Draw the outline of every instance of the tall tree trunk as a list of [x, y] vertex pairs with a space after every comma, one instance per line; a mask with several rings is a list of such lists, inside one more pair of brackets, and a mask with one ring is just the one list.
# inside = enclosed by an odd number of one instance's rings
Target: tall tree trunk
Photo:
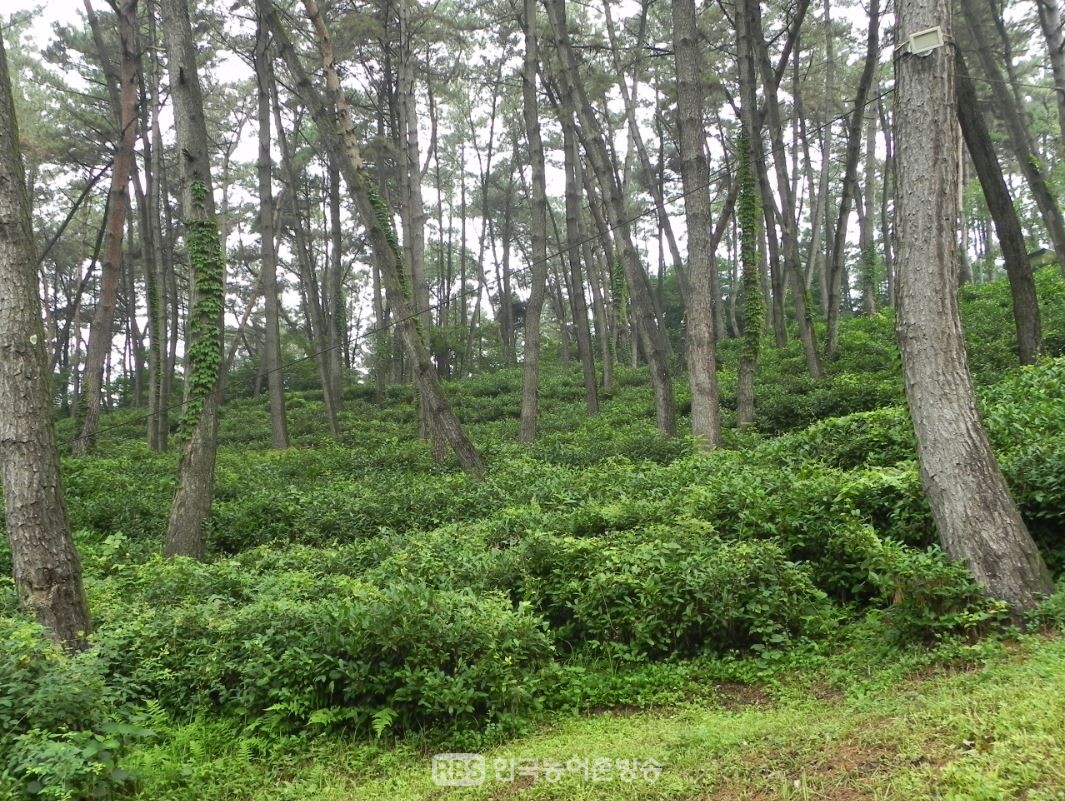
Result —
[[271, 128], [271, 85], [273, 78], [269, 53], [269, 33], [261, 17], [257, 22], [254, 62], [257, 86], [258, 151], [257, 172], [259, 201], [260, 247], [261, 260], [260, 281], [264, 296], [265, 326], [266, 330], [262, 366], [268, 382], [272, 437], [272, 445], [276, 450], [289, 447], [280, 337], [279, 302], [277, 279], [277, 260], [274, 221], [275, 207], [272, 183]]
[[1041, 349], [1041, 321], [1035, 285], [1027, 253], [1022, 226], [1005, 180], [986, 125], [979, 107], [974, 87], [962, 54], [958, 51], [956, 67], [958, 114], [965, 142], [977, 172], [990, 213], [993, 219], [1004, 261], [1011, 292], [1019, 355], [1022, 364], [1031, 364], [1037, 360]]
[[[585, 214], [581, 213], [577, 216], [578, 233], [583, 259], [588, 275], [592, 296], [596, 335], [599, 341], [600, 359], [602, 365], [603, 389], [611, 389], [614, 383], [613, 374], [614, 361], [607, 299], [600, 276], [600, 269], [593, 248], [592, 237], [588, 234]], [[578, 154], [575, 150], [573, 160], [574, 176], [579, 192], [584, 185], [583, 176], [583, 168]]]
[[[968, 566], [977, 581], [995, 597], [1005, 600], [1016, 616], [1037, 603], [1041, 595], [1053, 592], [1053, 581], [1009, 493], [979, 417], [962, 334], [957, 295], [957, 148], [955, 61], [950, 47], [941, 47], [922, 57], [906, 54], [895, 60], [898, 243], [896, 251], [899, 268], [896, 324], [908, 403], [916, 434], [922, 483], [945, 551]], [[951, 32], [950, 0], [896, 0], [898, 42], [904, 41], [913, 32], [939, 25], [948, 37]]]
[[760, 124], [757, 118], [757, 82], [753, 46], [747, 25], [737, 24], [737, 45], [740, 94], [741, 134], [737, 143], [737, 185], [739, 193], [739, 245], [742, 274], [741, 281], [744, 303], [744, 326], [737, 382], [737, 424], [741, 427], [749, 425], [754, 421], [754, 382], [764, 322], [764, 296], [760, 287], [762, 272], [759, 265], [759, 241], [767, 241], [762, 237], [759, 223], [761, 219], [772, 220], [759, 209], [759, 198], [764, 196], [764, 166], [761, 179], [756, 173], [755, 164], [760, 155]]
[[872, 84], [879, 52], [879, 0], [870, 0], [866, 51], [864, 64], [848, 123], [846, 154], [842, 192], [832, 247], [832, 257], [828, 265], [828, 306], [826, 310], [827, 326], [826, 357], [834, 360], [838, 355], [838, 333], [845, 266], [845, 250], [852, 203], [862, 203], [857, 180], [859, 156], [861, 151], [863, 123], [866, 117], [866, 108], [869, 89]]
[[214, 203], [210, 164], [210, 149], [204, 114], [203, 99], [187, 0], [161, 0], [162, 23], [167, 49], [171, 93], [182, 176], [182, 207], [190, 272], [190, 296], [186, 350], [186, 378], [188, 401], [182, 426], [185, 439], [182, 443], [178, 485], [169, 519], [165, 555], [202, 559], [206, 553], [206, 533], [212, 505], [217, 439], [217, 410], [222, 361], [225, 264]]
[[976, 46], [976, 51], [991, 88], [997, 109], [1006, 126], [1011, 146], [1017, 159], [1041, 214], [1062, 272], [1065, 276], [1065, 220], [1031, 143], [1029, 130], [1010, 90], [1011, 83], [1005, 79], [985, 33], [985, 16], [977, 5], [976, 0], [961, 0], [968, 29]]
[[519, 441], [530, 444], [535, 438], [538, 419], [538, 399], [541, 351], [541, 322], [548, 268], [546, 242], [547, 208], [544, 152], [541, 137], [536, 83], [539, 60], [537, 27], [536, 0], [524, 0], [523, 27], [525, 50], [522, 84], [523, 113], [531, 167], [531, 259], [532, 277], [530, 297], [526, 305], [523, 373]]
[[323, 18], [314, 0], [304, 0], [304, 5], [313, 26], [324, 69], [329, 102], [315, 88], [278, 17], [271, 0], [259, 0], [260, 11], [272, 30], [280, 53], [293, 77], [300, 97], [309, 105], [325, 147], [338, 166], [366, 231], [374, 257], [387, 290], [404, 350], [412, 365], [417, 388], [444, 438], [455, 453], [464, 470], [476, 474], [482, 471], [481, 459], [446, 398], [430, 356], [424, 333], [417, 321], [418, 314], [412, 304], [399, 244], [392, 223], [391, 211], [376, 189], [373, 179], [364, 165], [355, 135], [351, 111], [336, 70], [331, 39]]
[[[122, 52], [118, 95], [114, 102], [117, 147], [112, 172], [109, 209], [105, 234], [104, 255], [101, 266], [101, 281], [96, 311], [90, 327], [87, 349], [84, 388], [79, 405], [82, 413], [79, 436], [73, 442], [73, 452], [81, 456], [93, 449], [101, 411], [104, 363], [111, 348], [116, 305], [122, 266], [124, 232], [129, 205], [128, 188], [133, 163], [136, 134], [136, 108], [139, 53], [136, 40], [136, 0], [123, 0], [118, 9], [119, 30]], [[85, 0], [86, 9], [96, 35], [100, 59], [109, 85], [113, 85], [109, 62], [89, 0]]]
[[[581, 211], [580, 199], [581, 195], [577, 177], [577, 161], [579, 157], [577, 138], [571, 126], [563, 126], [564, 148], [566, 231], [566, 253], [571, 279], [570, 295], [579, 354], [584, 382], [587, 413], [594, 416], [599, 410], [597, 379], [581, 259], [580, 245], [582, 240], [579, 222]], [[535, 11], [535, 0], [528, 0]], [[589, 273], [593, 269], [589, 263]]]
[[343, 401], [343, 361], [344, 341], [348, 322], [343, 294], [344, 262], [341, 211], [341, 179], [335, 161], [330, 157], [326, 173], [328, 188], [328, 209], [329, 251], [325, 261], [329, 268], [324, 275], [322, 291], [327, 324], [326, 343], [329, 368], [329, 393], [332, 399], [332, 405], [339, 417]]
[[788, 173], [787, 156], [777, 94], [777, 79], [768, 56], [768, 49], [763, 35], [760, 5], [756, 0], [744, 0], [740, 27], [757, 50], [757, 61], [761, 64], [762, 80], [766, 95], [765, 104], [767, 126], [769, 130], [778, 189], [781, 199], [782, 253], [785, 273], [790, 280], [799, 334], [806, 359], [807, 369], [811, 376], [819, 378], [824, 375], [816, 342], [812, 314], [809, 305], [799, 251], [795, 197]]
[[[410, 22], [410, 0], [399, 0], [396, 6], [399, 57], [396, 92], [401, 200], [400, 206], [403, 225], [404, 256], [409, 268], [409, 278], [412, 288], [412, 299], [418, 314], [418, 321], [427, 342], [431, 342], [432, 319], [425, 263], [425, 224], [427, 217], [424, 206], [420, 160], [419, 121], [417, 111], [415, 65]], [[434, 452], [439, 456], [446, 454], [446, 447], [433, 427], [433, 421], [419, 395], [418, 403], [419, 433], [423, 438], [433, 440]]]
[[866, 110], [865, 160], [862, 192], [864, 196], [864, 202], [859, 202], [860, 220], [860, 250], [862, 311], [865, 316], [875, 315], [877, 307], [875, 270], [877, 261], [874, 218], [875, 210], [876, 178], [876, 115]]
[[715, 299], [712, 277], [716, 267], [711, 241], [712, 214], [709, 191], [709, 168], [705, 157], [703, 128], [704, 100], [700, 74], [701, 57], [694, 0], [673, 0], [673, 33], [677, 86], [679, 145], [688, 241], [688, 266], [690, 277], [688, 320], [689, 377], [691, 388], [691, 430], [703, 449], [711, 449], [721, 444], [720, 406], [716, 372]]
[[1062, 14], [1060, 0], [1036, 0], [1040, 22], [1047, 44], [1049, 59], [1055, 87], [1055, 96], [1059, 126], [1059, 153], [1065, 146], [1065, 32], [1062, 27], [1065, 23]]
[[[157, 70], [154, 55], [150, 62], [152, 70], [141, 70], [141, 139], [144, 156], [144, 184], [142, 188], [135, 170], [133, 176], [137, 197], [143, 247], [149, 347], [148, 364], [148, 407], [147, 440], [150, 450], [158, 452], [166, 449], [169, 430], [167, 409], [168, 395], [164, 393], [168, 360], [166, 277], [163, 253], [163, 233], [160, 226], [157, 166], [160, 156], [154, 152], [153, 130], [156, 125], [159, 111], [156, 102], [158, 91]], [[154, 12], [149, 8], [149, 40], [154, 44]], [[147, 43], [140, 41], [138, 46], [145, 48]]]
[[275, 136], [280, 150], [282, 171], [289, 188], [286, 198], [292, 211], [292, 231], [295, 242], [295, 256], [298, 267], [302, 300], [308, 327], [310, 345], [307, 356], [314, 358], [323, 392], [323, 406], [332, 437], [340, 436], [339, 411], [335, 394], [331, 389], [334, 385], [330, 369], [332, 364], [329, 342], [329, 320], [323, 303], [320, 283], [315, 265], [315, 259], [301, 205], [299, 188], [300, 170], [294, 162], [287, 135], [284, 130], [279, 97], [275, 84], [271, 81], [271, 88]]
[[0, 475], [4, 495], [5, 525], [11, 552], [14, 580], [21, 605], [43, 625], [52, 639], [71, 649], [83, 648], [90, 625], [77, 554], [73, 544], [63, 494], [53, 416], [53, 398], [40, 301], [36, 249], [22, 160], [19, 148], [19, 134], [4, 44], [0, 39], [0, 286], [0, 409]]
[[588, 98], [568, 34], [564, 0], [544, 0], [555, 38], [562, 69], [563, 102], [575, 110], [585, 134], [585, 149], [597, 181], [601, 188], [610, 225], [619, 246], [619, 256], [628, 286], [635, 326], [643, 344], [649, 367], [655, 398], [656, 416], [659, 432], [668, 435], [676, 434], [676, 414], [669, 365], [669, 346], [665, 333], [659, 324], [648, 279], [635, 251], [620, 189], [601, 127]]
[[881, 188], [880, 223], [884, 269], [886, 274], [887, 304], [893, 307], [895, 295], [895, 279], [893, 234], [894, 224], [894, 214], [889, 214], [890, 205], [895, 177], [894, 140], [894, 127], [890, 123], [887, 105], [884, 101], [884, 93], [879, 93], [877, 99], [878, 115], [885, 142], [885, 156]]
[[[654, 202], [661, 231], [665, 236], [677, 277], [682, 301], [686, 307], [689, 301], [689, 277], [682, 259], [666, 206], [663, 193], [654, 176], [655, 171], [652, 166], [636, 116], [635, 99], [630, 92], [626, 78], [620, 61], [619, 50], [610, 8], [612, 0], [603, 0], [603, 9], [614, 67], [625, 110], [629, 136], [644, 174], [645, 182]], [[641, 24], [644, 24], [649, 3], [643, 2]], [[642, 47], [642, 40], [638, 45]]]

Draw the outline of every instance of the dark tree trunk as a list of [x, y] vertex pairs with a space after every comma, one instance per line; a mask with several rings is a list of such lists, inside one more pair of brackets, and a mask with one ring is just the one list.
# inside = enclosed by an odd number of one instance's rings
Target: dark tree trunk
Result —
[[261, 266], [260, 281], [264, 297], [266, 331], [261, 366], [268, 383], [273, 448], [286, 449], [289, 444], [285, 399], [284, 378], [281, 368], [280, 330], [276, 248], [274, 224], [275, 207], [272, 183], [271, 128], [271, 85], [273, 78], [269, 53], [269, 35], [264, 22], [260, 17], [257, 21], [257, 35], [254, 56], [257, 87], [258, 151], [257, 174], [258, 180]]
[[[580, 231], [579, 219], [581, 212], [580, 199], [581, 195], [577, 177], [578, 144], [572, 126], [564, 126], [564, 164], [566, 180], [565, 188], [566, 228], [566, 251], [571, 280], [570, 296], [584, 382], [587, 412], [591, 415], [597, 414], [599, 410], [597, 379], [581, 259], [580, 243], [582, 239]], [[535, 0], [529, 1], [535, 10]]]
[[659, 432], [668, 435], [676, 434], [676, 414], [669, 365], [669, 342], [658, 320], [648, 279], [633, 245], [620, 188], [601, 126], [589, 101], [568, 34], [564, 0], [545, 0], [561, 64], [564, 104], [570, 105], [576, 113], [585, 135], [585, 149], [596, 180], [601, 187], [610, 227], [614, 232], [619, 248], [618, 254], [628, 287], [636, 331], [641, 338], [648, 364], [655, 397], [656, 416]]
[[40, 302], [35, 242], [19, 144], [19, 136], [5, 50], [0, 39], [0, 287], [0, 459], [6, 529], [11, 552], [14, 579], [21, 605], [43, 625], [51, 638], [68, 648], [83, 648], [90, 626], [77, 554], [73, 544], [64, 501], [53, 417], [51, 379]]
[[430, 356], [424, 333], [417, 322], [417, 312], [412, 304], [399, 245], [392, 223], [391, 211], [376, 189], [373, 179], [365, 167], [356, 139], [349, 106], [336, 71], [331, 38], [314, 0], [304, 0], [304, 5], [313, 25], [324, 69], [327, 89], [331, 103], [326, 101], [311, 82], [270, 0], [259, 0], [260, 10], [272, 30], [280, 52], [294, 79], [298, 93], [311, 109], [324, 145], [339, 168], [365, 229], [394, 313], [399, 336], [414, 373], [416, 388], [444, 439], [453, 450], [464, 470], [478, 475], [482, 469], [480, 455], [469, 439], [446, 398]]
[[547, 208], [544, 152], [541, 138], [536, 83], [539, 60], [535, 0], [524, 0], [524, 11], [522, 19], [525, 47], [525, 57], [522, 78], [523, 113], [532, 172], [531, 203], [531, 260], [532, 278], [530, 295], [525, 312], [524, 353], [519, 442], [530, 443], [535, 439], [538, 417], [538, 393], [540, 376], [541, 340], [541, 322], [548, 268], [546, 242]]
[[[812, 313], [810, 309], [799, 251], [795, 194], [788, 174], [787, 157], [777, 93], [780, 71], [775, 72], [768, 56], [768, 50], [763, 34], [760, 4], [754, 0], [745, 0], [740, 25], [756, 50], [757, 62], [761, 65], [762, 83], [765, 90], [765, 117], [770, 136], [778, 190], [781, 196], [781, 219], [782, 235], [781, 250], [785, 274], [791, 285], [797, 325], [806, 360], [807, 369], [811, 376], [819, 379], [824, 373], [817, 347]], [[798, 7], [803, 14], [810, 3], [801, 1]], [[801, 13], [793, 23], [796, 32], [802, 20]]]
[[1005, 79], [985, 34], [985, 17], [978, 8], [975, 0], [962, 0], [966, 23], [975, 44], [975, 49], [987, 78], [998, 111], [1006, 126], [1011, 146], [1039, 209], [1057, 257], [1061, 271], [1065, 276], [1065, 219], [1052, 189], [1044, 173], [1030, 140], [1029, 130], [1013, 95], [1010, 91], [1011, 83]]
[[832, 257], [828, 266], [828, 293], [826, 357], [834, 360], [838, 354], [838, 333], [845, 265], [845, 249], [852, 202], [861, 203], [861, 196], [858, 190], [857, 176], [862, 140], [862, 128], [866, 113], [867, 98], [877, 64], [878, 53], [879, 0], [870, 0], [868, 12], [870, 16], [868, 28], [865, 60], [848, 125], [848, 131], [842, 194], [832, 247]]
[[102, 404], [104, 362], [111, 349], [116, 306], [123, 259], [123, 239], [129, 203], [128, 187], [133, 164], [136, 135], [136, 107], [139, 52], [136, 39], [136, 0], [125, 0], [117, 7], [122, 54], [120, 76], [112, 76], [96, 17], [89, 2], [84, 0], [99, 50], [98, 54], [109, 85], [113, 91], [114, 77], [118, 79], [118, 92], [111, 91], [116, 130], [116, 153], [113, 166], [101, 272], [101, 281], [96, 311], [90, 327], [86, 358], [84, 387], [79, 406], [81, 411], [80, 432], [72, 445], [75, 455], [87, 454], [94, 446]]
[[964, 140], [974, 164], [995, 227], [1003, 257], [1011, 291], [1020, 360], [1022, 364], [1032, 364], [1037, 360], [1041, 349], [1041, 322], [1037, 295], [1021, 224], [992, 143], [988, 129], [979, 108], [974, 87], [961, 52], [957, 56], [956, 70], [958, 113]]

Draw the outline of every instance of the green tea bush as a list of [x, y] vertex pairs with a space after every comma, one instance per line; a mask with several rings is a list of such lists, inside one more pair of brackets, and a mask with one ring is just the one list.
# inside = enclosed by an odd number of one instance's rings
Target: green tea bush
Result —
[[133, 743], [153, 735], [143, 724], [145, 718], [126, 705], [123, 694], [109, 683], [105, 663], [96, 652], [66, 655], [45, 639], [41, 627], [17, 618], [0, 618], [0, 793], [5, 797], [65, 800], [114, 796], [132, 788], [133, 777], [118, 765], [121, 757]]
[[571, 648], [587, 648], [634, 657], [667, 655], [785, 645], [793, 635], [810, 632], [825, 612], [825, 596], [815, 588], [806, 571], [787, 560], [783, 552], [771, 543], [734, 543], [715, 537], [707, 524], [691, 521], [685, 529], [671, 526], [593, 537], [579, 537], [539, 534], [528, 537], [520, 543], [526, 597], [548, 617], [561, 640]]
[[[205, 566], [181, 560], [150, 562], [111, 588], [109, 602], [121, 606], [121, 615], [111, 614], [98, 636], [97, 648], [113, 673], [155, 697], [174, 712], [209, 710], [282, 728], [351, 726], [368, 733], [376, 720], [387, 718], [393, 731], [409, 730], [431, 725], [470, 726], [475, 721], [503, 721], [521, 716], [537, 704], [538, 673], [550, 663], [553, 648], [540, 618], [498, 594], [437, 590], [413, 581], [397, 580], [379, 588], [344, 575], [318, 575], [305, 571], [251, 573], [234, 561]], [[135, 605], [122, 601], [136, 584], [145, 600]], [[101, 591], [94, 596], [98, 604], [107, 597]]]
[[932, 544], [935, 538], [935, 528], [930, 509], [922, 491], [918, 469], [914, 462], [902, 462], [892, 467], [880, 467], [862, 471], [854, 471], [841, 486], [839, 498], [857, 511], [882, 537], [915, 546], [924, 547]]
[[975, 636], [1008, 622], [1008, 608], [1005, 602], [989, 599], [965, 567], [951, 561], [935, 546], [922, 551], [896, 543], [884, 542], [882, 547], [871, 555], [870, 562], [874, 582], [880, 587], [884, 598], [890, 604], [880, 615], [896, 639], [926, 641], [949, 636]]
[[759, 457], [772, 459], [777, 464], [797, 463], [815, 461], [846, 470], [862, 467], [887, 466], [913, 458], [916, 446], [911, 423], [904, 408], [888, 407], [873, 411], [856, 413], [841, 417], [834, 417], [815, 423], [801, 431], [777, 437], [758, 449]]

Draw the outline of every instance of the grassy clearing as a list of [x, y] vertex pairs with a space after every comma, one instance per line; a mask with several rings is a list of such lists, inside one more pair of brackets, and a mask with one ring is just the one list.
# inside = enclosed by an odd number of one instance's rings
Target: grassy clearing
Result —
[[[852, 665], [850, 653], [824, 657], [820, 665], [756, 686], [717, 682], [705, 698], [661, 708], [616, 710], [543, 722], [535, 732], [484, 752], [488, 777], [480, 787], [444, 788], [433, 783], [430, 754], [440, 746], [336, 740], [309, 742], [300, 738], [257, 755], [255, 741], [226, 739], [231, 732], [217, 722], [176, 728], [165, 745], [138, 753], [141, 768], [186, 763], [184, 782], [176, 775], [147, 781], [139, 797], [147, 799], [186, 798], [194, 785], [201, 799], [303, 799], [381, 801], [521, 798], [530, 801], [596, 801], [670, 799], [721, 801], [765, 799], [946, 799], [966, 801], [1021, 798], [1042, 801], [1065, 798], [1065, 637], [1030, 636], [1004, 644], [990, 642], [976, 647], [956, 646], [931, 658], [916, 652], [875, 668], [867, 653]], [[592, 782], [576, 770], [548, 777], [548, 764], [595, 758], [610, 760], [612, 779]], [[662, 767], [657, 780], [622, 781], [613, 760], [657, 761]], [[517, 775], [521, 765], [530, 770], [535, 759], [543, 776]], [[498, 780], [494, 769], [507, 773], [513, 760], [515, 780]]]

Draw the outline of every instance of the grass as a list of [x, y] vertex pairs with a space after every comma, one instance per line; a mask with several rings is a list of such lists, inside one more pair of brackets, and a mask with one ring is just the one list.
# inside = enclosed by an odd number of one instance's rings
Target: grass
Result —
[[[826, 656], [799, 672], [783, 671], [763, 686], [713, 683], [711, 692], [689, 702], [640, 710], [627, 708], [545, 721], [532, 733], [483, 752], [488, 780], [476, 787], [446, 788], [433, 783], [431, 754], [443, 745], [377, 742], [339, 738], [279, 740], [258, 754], [265, 741], [237, 737], [219, 721], [177, 727], [162, 745], [137, 754], [142, 767], [185, 764], [185, 776], [153, 776], [141, 790], [143, 799], [186, 798], [194, 786], [200, 799], [410, 801], [436, 799], [507, 799], [589, 801], [673, 799], [724, 801], [743, 799], [850, 799], [984, 801], [1015, 799], [1046, 801], [1065, 798], [1065, 638], [1031, 634], [1012, 641], [950, 646], [930, 655], [917, 649], [877, 666], [875, 645]], [[605, 759], [612, 778], [593, 782], [567, 761]], [[617, 759], [645, 767], [650, 759], [661, 766], [655, 782], [637, 772], [631, 782], [620, 779]], [[496, 769], [508, 773], [514, 765], [514, 781], [497, 778]], [[549, 765], [561, 766], [560, 775], [548, 775]], [[534, 765], [543, 772], [533, 779]]]

